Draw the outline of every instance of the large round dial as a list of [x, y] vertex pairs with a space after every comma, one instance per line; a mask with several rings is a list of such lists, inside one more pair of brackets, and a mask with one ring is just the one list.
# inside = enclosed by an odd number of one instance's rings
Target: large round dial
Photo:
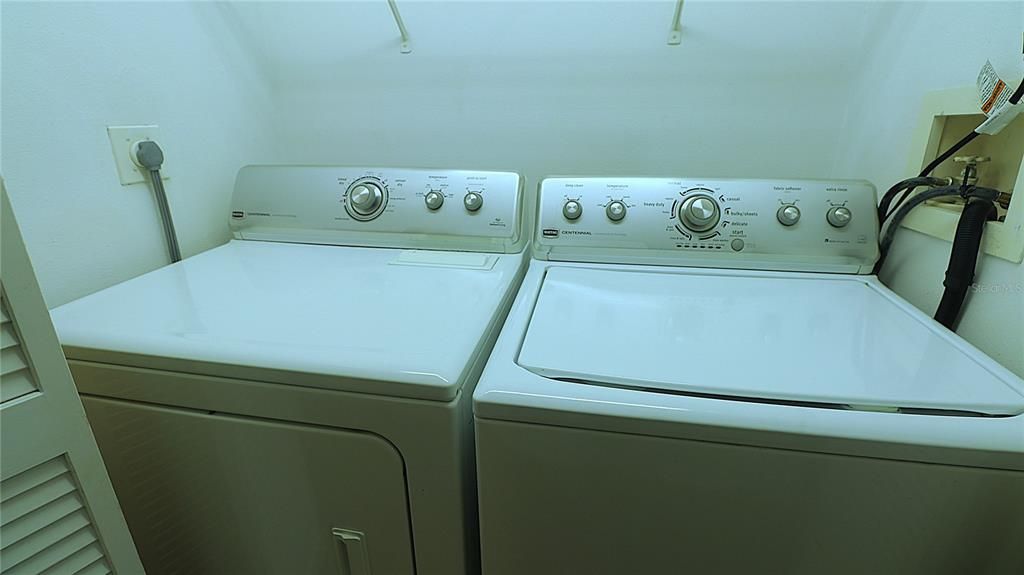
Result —
[[464, 197], [464, 206], [468, 211], [473, 212], [479, 211], [483, 204], [483, 196], [477, 192], [468, 192]]
[[433, 211], [442, 207], [444, 200], [444, 194], [438, 191], [432, 190], [425, 194], [424, 199], [427, 208]]
[[563, 215], [567, 220], [578, 220], [582, 214], [583, 208], [579, 201], [575, 200], [567, 200], [564, 204], [562, 209]]
[[777, 220], [783, 225], [788, 227], [796, 224], [800, 220], [801, 213], [798, 207], [794, 205], [784, 205], [777, 210]]
[[826, 214], [826, 218], [829, 224], [837, 228], [842, 228], [849, 224], [852, 218], [852, 212], [847, 208], [842, 206], [830, 208]]
[[623, 201], [617, 200], [607, 203], [606, 210], [606, 215], [609, 220], [614, 221], [620, 221], [624, 219], [627, 211], [627, 207]]
[[684, 226], [694, 232], [702, 232], [714, 228], [720, 220], [720, 210], [718, 202], [712, 197], [704, 194], [697, 194], [687, 198], [679, 208], [678, 217]]
[[345, 206], [347, 213], [356, 220], [365, 221], [371, 220], [379, 216], [386, 206], [387, 200], [387, 190], [381, 181], [375, 178], [361, 178], [353, 183], [347, 190]]

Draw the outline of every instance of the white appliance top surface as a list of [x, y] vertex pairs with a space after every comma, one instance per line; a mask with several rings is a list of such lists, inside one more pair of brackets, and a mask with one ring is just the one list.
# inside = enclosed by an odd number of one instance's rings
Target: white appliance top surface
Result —
[[644, 272], [557, 266], [547, 271], [518, 356], [519, 365], [539, 375], [606, 385], [687, 394], [788, 402], [806, 402], [847, 405], [862, 409], [908, 408], [1006, 414], [1024, 413], [1024, 393], [951, 342], [951, 337], [913, 317], [864, 278], [783, 275], [779, 277]]
[[[523, 255], [411, 251], [393, 249], [325, 246], [232, 240], [228, 244], [104, 290], [52, 310], [54, 324], [70, 358], [227, 376], [224, 366], [260, 368], [259, 380], [304, 384], [303, 373], [320, 377], [310, 385], [445, 401], [455, 397], [487, 331], [494, 328], [502, 300], [510, 295]], [[166, 360], [181, 360], [168, 368]]]

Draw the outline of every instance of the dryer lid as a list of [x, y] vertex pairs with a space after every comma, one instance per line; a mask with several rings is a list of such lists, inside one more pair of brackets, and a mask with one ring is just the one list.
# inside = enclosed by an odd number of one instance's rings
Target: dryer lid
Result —
[[457, 395], [473, 365], [486, 350], [487, 335], [500, 328], [503, 307], [514, 292], [524, 256], [516, 255], [309, 245], [234, 240], [228, 244], [63, 305], [51, 313], [67, 357], [104, 363], [395, 396], [448, 401]]
[[684, 273], [555, 267], [547, 271], [518, 359], [519, 365], [542, 376], [609, 386], [738, 400], [888, 411], [1005, 415], [1024, 412], [1024, 383], [1008, 372], [1000, 372], [976, 361], [969, 345], [862, 278], [851, 276], [800, 276], [793, 274], [716, 275], [712, 272]]

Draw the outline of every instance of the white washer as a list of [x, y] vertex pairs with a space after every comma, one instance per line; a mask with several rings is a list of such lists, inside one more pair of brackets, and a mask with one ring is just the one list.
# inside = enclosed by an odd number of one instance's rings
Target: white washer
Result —
[[542, 182], [534, 259], [474, 395], [484, 574], [716, 573], [848, 574], [1021, 573], [1024, 559], [1024, 382], [899, 298], [868, 273], [877, 257], [874, 189], [865, 182], [556, 178]]
[[470, 395], [526, 268], [522, 186], [518, 174], [498, 172], [317, 167], [249, 166], [239, 171], [231, 207], [232, 242], [57, 308], [52, 315], [134, 538], [148, 573], [459, 574], [479, 571]]

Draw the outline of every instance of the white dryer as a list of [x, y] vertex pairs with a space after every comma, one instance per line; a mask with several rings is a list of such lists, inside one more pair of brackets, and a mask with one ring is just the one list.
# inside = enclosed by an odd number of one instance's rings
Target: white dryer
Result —
[[486, 575], [588, 573], [851, 574], [1021, 573], [1024, 560], [1024, 382], [896, 296], [869, 273], [877, 256], [874, 188], [864, 182], [579, 178], [552, 178], [542, 182], [533, 261], [475, 393], [483, 570]]
[[389, 574], [449, 575], [479, 571], [470, 396], [525, 270], [522, 182], [518, 174], [497, 172], [323, 167], [251, 166], [239, 170], [231, 206], [232, 242], [57, 308], [52, 315], [130, 528], [148, 573]]

